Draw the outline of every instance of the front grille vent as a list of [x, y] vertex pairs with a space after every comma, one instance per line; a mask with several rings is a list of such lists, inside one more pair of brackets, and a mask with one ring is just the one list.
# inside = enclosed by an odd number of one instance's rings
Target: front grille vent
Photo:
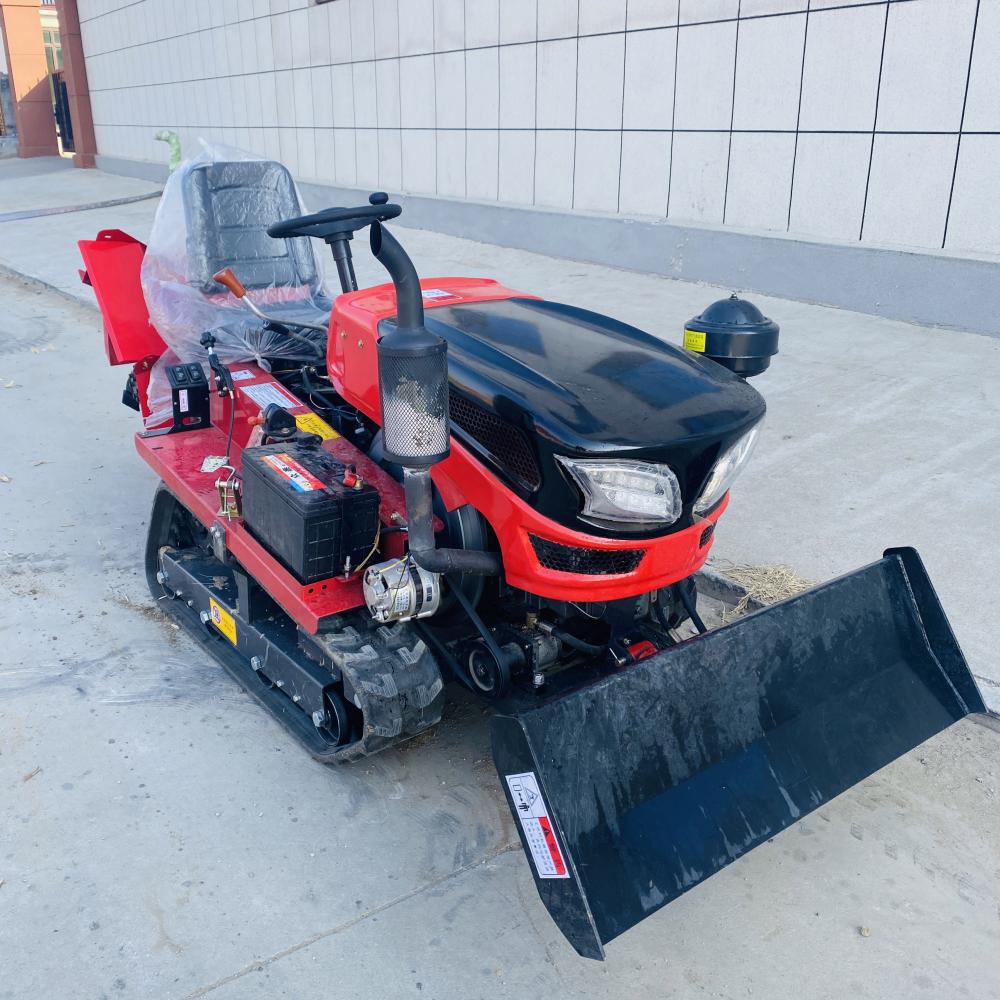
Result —
[[452, 390], [449, 395], [449, 414], [451, 423], [459, 428], [475, 441], [483, 451], [525, 488], [534, 491], [541, 485], [541, 476], [532, 448], [524, 433], [483, 406]]
[[529, 534], [530, 540], [541, 565], [547, 569], [584, 575], [608, 575], [630, 573], [637, 568], [646, 552], [641, 549], [607, 550], [587, 549], [564, 545]]

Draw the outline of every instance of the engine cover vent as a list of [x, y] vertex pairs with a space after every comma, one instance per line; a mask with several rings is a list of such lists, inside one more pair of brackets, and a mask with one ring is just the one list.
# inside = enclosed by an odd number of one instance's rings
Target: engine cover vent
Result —
[[529, 534], [530, 540], [541, 565], [547, 569], [584, 575], [608, 575], [629, 573], [636, 569], [645, 554], [645, 550], [639, 549], [609, 550], [586, 549], [564, 545]]
[[482, 450], [524, 487], [532, 491], [537, 490], [541, 484], [541, 475], [531, 446], [524, 433], [483, 406], [452, 390], [449, 395], [449, 415], [452, 424], [462, 430], [479, 445]]

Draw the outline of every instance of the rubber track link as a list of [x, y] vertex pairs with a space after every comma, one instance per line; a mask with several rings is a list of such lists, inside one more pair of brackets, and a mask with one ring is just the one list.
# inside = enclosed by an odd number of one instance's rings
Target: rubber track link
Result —
[[334, 623], [310, 638], [330, 664], [342, 674], [345, 698], [361, 711], [363, 718], [361, 738], [337, 749], [334, 756], [339, 761], [353, 760], [401, 743], [425, 731], [440, 720], [444, 702], [444, 685], [436, 658], [412, 627], [402, 622], [392, 626], [379, 625], [361, 611], [339, 616]]

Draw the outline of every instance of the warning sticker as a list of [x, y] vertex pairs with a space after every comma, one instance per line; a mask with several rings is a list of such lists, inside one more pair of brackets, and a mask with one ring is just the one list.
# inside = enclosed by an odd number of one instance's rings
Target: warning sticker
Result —
[[422, 289], [422, 298], [427, 299], [455, 298], [459, 297], [455, 293], [440, 289], [432, 288]]
[[336, 438], [340, 436], [334, 429], [315, 413], [311, 411], [303, 414], [299, 414], [295, 416], [296, 424], [301, 431], [318, 435], [324, 440]]
[[700, 353], [704, 353], [706, 348], [706, 333], [704, 332], [685, 329], [683, 340], [683, 348]]
[[292, 485], [298, 492], [307, 492], [325, 489], [325, 484], [308, 472], [305, 468], [285, 452], [263, 456], [262, 461]]
[[299, 400], [284, 391], [281, 387], [274, 383], [263, 383], [255, 385], [240, 386], [239, 391], [254, 401], [262, 411], [269, 404], [273, 403], [283, 407], [297, 407], [302, 405]]
[[178, 404], [180, 412], [187, 412], [189, 409], [189, 394], [187, 389], [181, 389], [178, 393]]
[[527, 846], [534, 862], [536, 871], [539, 878], [570, 878], [569, 873], [534, 772], [523, 773], [505, 776]]
[[210, 611], [211, 621], [215, 626], [233, 645], [237, 645], [237, 634], [235, 621], [232, 615], [214, 599], [210, 597]]
[[242, 370], [231, 372], [231, 376], [234, 381], [242, 381], [255, 378], [260, 373], [256, 373], [251, 370]]

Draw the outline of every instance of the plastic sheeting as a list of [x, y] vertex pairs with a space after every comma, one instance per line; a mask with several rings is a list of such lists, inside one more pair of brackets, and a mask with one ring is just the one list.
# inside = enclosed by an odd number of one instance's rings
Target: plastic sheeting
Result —
[[298, 339], [270, 330], [211, 276], [229, 266], [247, 288], [249, 297], [264, 312], [292, 325], [298, 319], [326, 325], [331, 306], [312, 241], [305, 237], [277, 240], [267, 236], [267, 227], [280, 220], [307, 214], [290, 174], [282, 165], [227, 147], [205, 145], [198, 155], [183, 162], [167, 181], [157, 212], [141, 270], [142, 285], [151, 321], [169, 348], [152, 369], [147, 400], [151, 411], [145, 426], [152, 427], [171, 419], [171, 399], [164, 368], [169, 364], [200, 362], [207, 368], [206, 351], [199, 339], [211, 330], [220, 359], [227, 364], [274, 359], [312, 361], [323, 358], [325, 336], [293, 327]]

